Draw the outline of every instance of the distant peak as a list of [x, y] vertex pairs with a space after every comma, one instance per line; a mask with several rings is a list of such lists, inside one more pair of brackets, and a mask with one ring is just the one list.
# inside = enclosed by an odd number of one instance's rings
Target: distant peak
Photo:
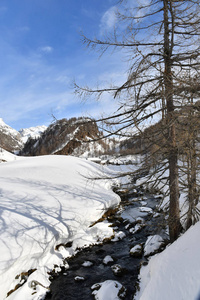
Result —
[[0, 125], [6, 125], [2, 118], [0, 118]]
[[19, 132], [21, 136], [21, 138], [24, 144], [25, 143], [26, 143], [29, 138], [37, 138], [48, 128], [44, 125], [40, 125], [42, 126], [38, 125], [40, 126], [26, 128], [20, 129]]

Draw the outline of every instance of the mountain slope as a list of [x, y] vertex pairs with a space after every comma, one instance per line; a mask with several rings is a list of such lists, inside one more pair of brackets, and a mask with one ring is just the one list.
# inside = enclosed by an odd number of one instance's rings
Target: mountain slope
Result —
[[23, 143], [21, 139], [19, 132], [14, 129], [6, 124], [5, 123], [1, 117], [0, 120], [0, 147], [10, 152], [20, 151], [19, 150], [23, 148]]
[[139, 289], [137, 294], [134, 299], [137, 300], [176, 300], [180, 299], [185, 300], [200, 300], [200, 286], [199, 282], [200, 266], [199, 255], [200, 239], [199, 235], [200, 227], [200, 222], [198, 222], [193, 226], [176, 241], [159, 254], [152, 257], [147, 266], [142, 266], [139, 279], [140, 279]]
[[40, 126], [32, 127], [29, 128], [21, 129], [19, 131], [21, 138], [22, 142], [25, 144], [29, 138], [36, 138], [40, 137], [40, 135], [48, 128], [44, 125]]
[[102, 141], [98, 141], [98, 143], [92, 142], [92, 140], [101, 138], [101, 134], [98, 129], [96, 122], [90, 119], [81, 117], [83, 118], [72, 118], [68, 120], [66, 119], [57, 120], [57, 121], [49, 126], [38, 139], [29, 139], [21, 152], [22, 155], [29, 155], [33, 156], [42, 155], [53, 154], [66, 155], [87, 156], [91, 153], [104, 152], [107, 145]]

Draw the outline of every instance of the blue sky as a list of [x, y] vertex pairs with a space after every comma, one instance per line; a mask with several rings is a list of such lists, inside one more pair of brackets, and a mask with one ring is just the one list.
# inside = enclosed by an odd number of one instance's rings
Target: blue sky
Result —
[[97, 117], [102, 112], [107, 112], [113, 109], [113, 101], [108, 95], [98, 103], [90, 99], [84, 102], [74, 95], [72, 85], [74, 79], [80, 84], [93, 86], [98, 82], [109, 82], [111, 78], [120, 83], [124, 75], [125, 65], [120, 53], [107, 53], [99, 60], [99, 54], [88, 49], [82, 44], [80, 34], [82, 30], [86, 36], [92, 37], [96, 36], [102, 37], [104, 33], [110, 31], [115, 21], [114, 13], [116, 0], [10, 0], [0, 0], [0, 7], [0, 88], [1, 118], [9, 125], [16, 129], [25, 128], [38, 125], [49, 125], [52, 120], [52, 113], [57, 119], [85, 115]]

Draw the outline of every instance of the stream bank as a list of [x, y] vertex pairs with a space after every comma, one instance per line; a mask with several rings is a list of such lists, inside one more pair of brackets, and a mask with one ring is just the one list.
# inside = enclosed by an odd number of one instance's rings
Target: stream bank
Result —
[[[94, 299], [91, 288], [94, 284], [103, 282], [109, 280], [117, 281], [123, 286], [125, 291], [119, 299], [123, 299], [132, 300], [138, 284], [138, 276], [141, 264], [147, 264], [148, 260], [148, 255], [152, 254], [150, 249], [155, 248], [154, 251], [160, 251], [165, 247], [168, 237], [166, 233], [166, 225], [164, 213], [156, 211], [160, 201], [160, 197], [147, 194], [141, 195], [133, 194], [123, 198], [118, 211], [113, 215], [106, 218], [111, 223], [115, 233], [115, 238], [102, 244], [89, 247], [82, 250], [72, 257], [67, 260], [69, 267], [56, 274], [52, 273], [50, 277], [51, 282], [50, 291], [46, 296], [45, 300], [90, 300]], [[162, 241], [157, 248], [151, 242], [154, 237], [161, 237]], [[140, 250], [137, 254], [129, 250], [137, 248], [139, 244]]]

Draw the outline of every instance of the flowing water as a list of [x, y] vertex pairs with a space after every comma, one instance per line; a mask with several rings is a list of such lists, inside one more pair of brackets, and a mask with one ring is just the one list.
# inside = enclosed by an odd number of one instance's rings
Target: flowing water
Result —
[[[109, 217], [109, 221], [113, 224], [115, 232], [124, 232], [124, 237], [120, 240], [107, 242], [101, 245], [96, 245], [82, 250], [74, 257], [68, 259], [69, 268], [57, 274], [52, 274], [51, 279], [50, 291], [46, 296], [45, 300], [90, 300], [94, 299], [92, 295], [91, 288], [93, 284], [107, 280], [116, 280], [122, 284], [127, 290], [125, 299], [132, 300], [136, 290], [140, 265], [147, 263], [147, 259], [143, 255], [139, 258], [132, 257], [130, 254], [130, 249], [137, 244], [144, 244], [148, 236], [158, 234], [166, 238], [166, 232], [164, 215], [161, 213], [155, 215], [157, 205], [159, 204], [159, 198], [149, 195], [144, 196], [129, 196], [127, 200], [122, 202], [121, 207], [117, 213], [111, 217]], [[133, 233], [134, 226], [138, 217], [143, 219], [145, 224], [138, 232]], [[103, 260], [107, 256], [112, 257], [113, 261], [109, 262]], [[113, 265], [118, 265], [119, 273], [113, 271]], [[82, 263], [90, 261], [84, 267]], [[143, 206], [142, 213], [140, 207]]]

